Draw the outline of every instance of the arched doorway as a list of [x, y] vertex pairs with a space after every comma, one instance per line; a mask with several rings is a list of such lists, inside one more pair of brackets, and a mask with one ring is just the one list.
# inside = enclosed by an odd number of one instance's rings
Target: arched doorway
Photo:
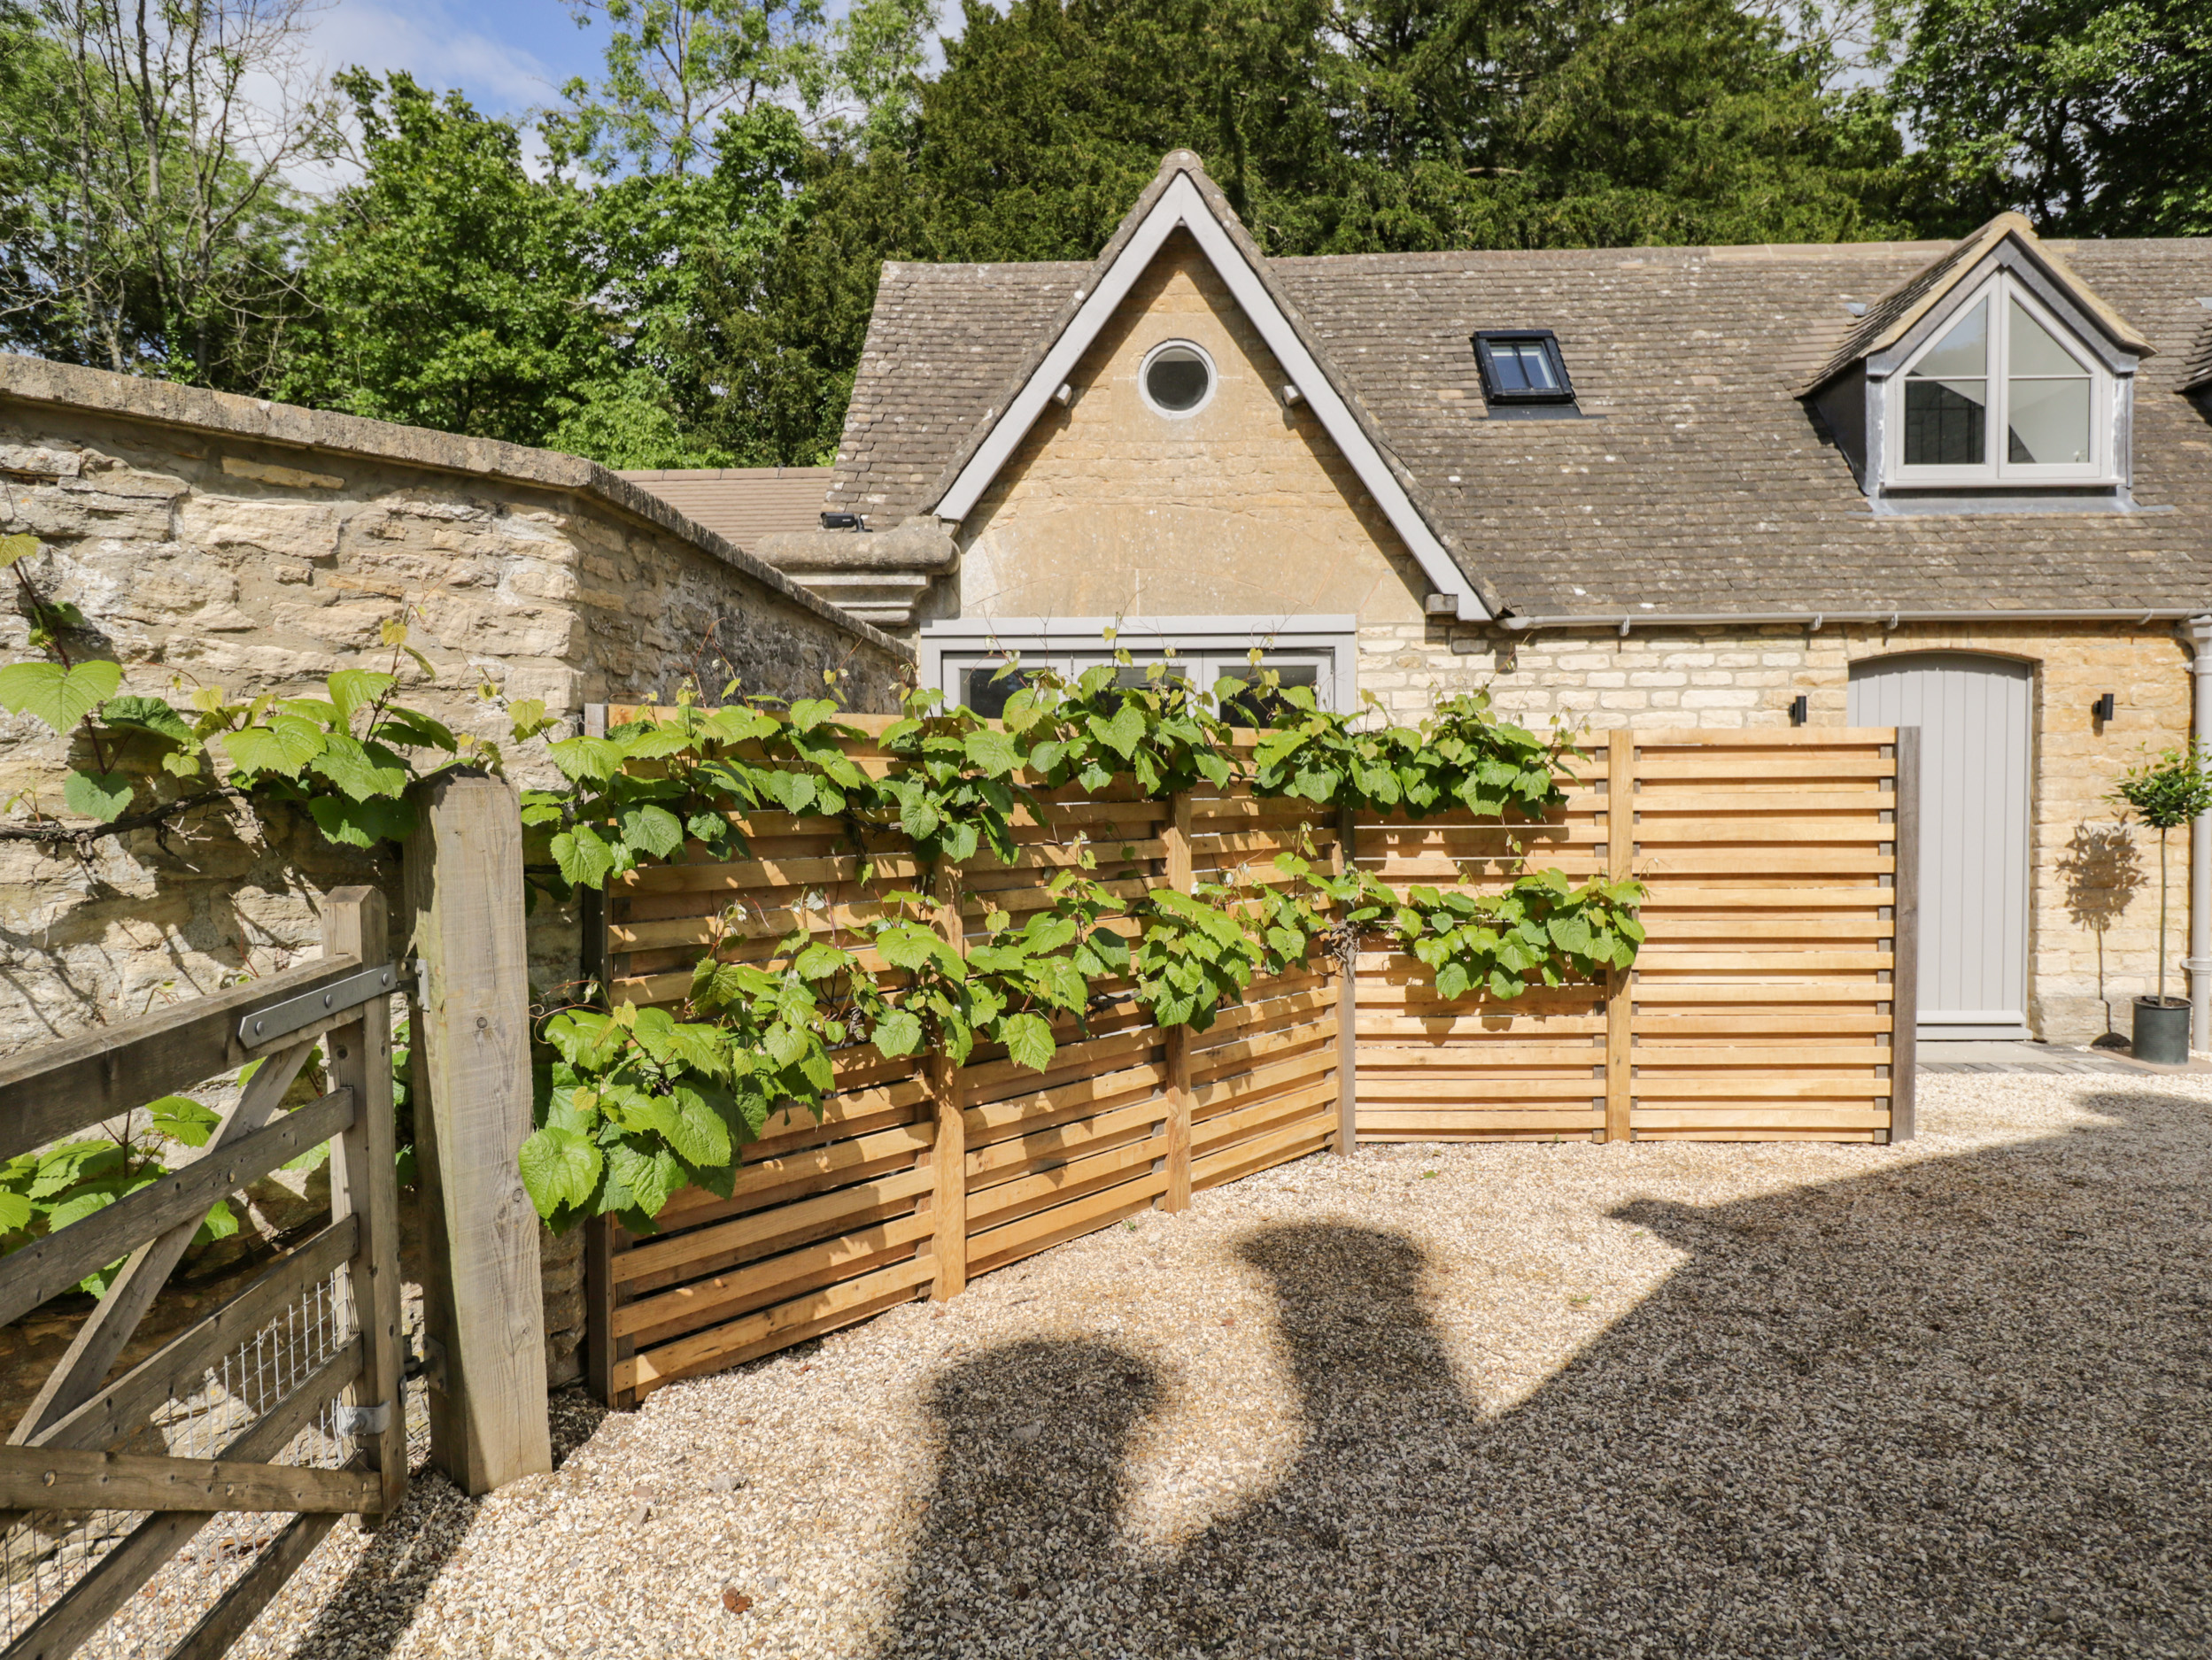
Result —
[[2029, 869], [2031, 785], [2031, 669], [2021, 662], [1967, 652], [1926, 652], [1864, 660], [1851, 668], [1847, 717], [1852, 726], [1918, 726], [1922, 731], [1919, 996], [1921, 1036], [1932, 1038], [2028, 1037]]

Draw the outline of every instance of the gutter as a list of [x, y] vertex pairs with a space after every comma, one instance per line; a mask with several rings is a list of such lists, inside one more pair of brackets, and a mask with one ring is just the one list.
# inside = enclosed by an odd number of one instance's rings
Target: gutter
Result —
[[[1706, 614], [1648, 613], [1575, 615], [1503, 616], [1496, 619], [1500, 627], [1520, 633], [1543, 628], [1613, 628], [1625, 637], [1638, 623], [1654, 627], [1744, 625], [1800, 625], [1816, 632], [1828, 622], [1873, 622], [1892, 629], [1903, 622], [2108, 622], [2145, 625], [2155, 621], [2183, 621], [2200, 616], [2197, 607], [2163, 607], [2089, 610], [1992, 610], [1919, 611], [1914, 610], [1754, 612]], [[2200, 728], [2208, 743], [2212, 743], [2212, 726]]]

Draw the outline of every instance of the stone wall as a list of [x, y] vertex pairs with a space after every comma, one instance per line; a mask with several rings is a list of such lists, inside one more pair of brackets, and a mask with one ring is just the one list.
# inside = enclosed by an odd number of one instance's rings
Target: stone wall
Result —
[[[2129, 1028], [2130, 1000], [2155, 987], [2160, 956], [2156, 835], [2122, 823], [2108, 795], [2120, 774], [2151, 752], [2187, 742], [2191, 719], [2190, 652], [2169, 623], [1844, 624], [1752, 628], [1671, 627], [1508, 629], [1492, 626], [1382, 622], [1362, 627], [1359, 682], [1398, 716], [1417, 720], [1454, 691], [1489, 686], [1502, 714], [1541, 730], [1555, 718], [1595, 731], [1620, 727], [1732, 729], [1788, 725], [1792, 699], [1805, 694], [1811, 725], [1844, 725], [1851, 665], [1873, 657], [1937, 650], [1992, 653], [2032, 666], [2035, 781], [2031, 808], [2030, 1023], [2046, 1041], [2080, 1043]], [[2169, 847], [2174, 897], [2164, 945], [2171, 991], [2185, 991], [2188, 838], [2177, 831]], [[2117, 699], [2114, 721], [2093, 722], [2091, 706], [2107, 691]]]
[[[43, 548], [20, 567], [47, 598], [78, 606], [92, 633], [77, 645], [124, 666], [124, 690], [183, 701], [193, 686], [221, 684], [232, 697], [319, 694], [324, 676], [344, 667], [397, 668], [405, 700], [464, 732], [504, 737], [507, 700], [538, 698], [574, 731], [585, 703], [669, 695], [688, 677], [714, 695], [734, 678], [745, 691], [819, 696], [825, 671], [839, 673], [848, 707], [885, 712], [910, 673], [911, 654], [602, 468], [569, 458], [0, 355], [0, 534], [29, 531]], [[319, 896], [349, 882], [383, 884], [403, 929], [396, 860], [333, 848], [289, 809], [264, 818], [227, 811], [74, 850], [0, 842], [0, 1054], [282, 969], [319, 953]], [[33, 720], [0, 714], [0, 798], [12, 823], [58, 807], [67, 746]], [[531, 977], [541, 990], [575, 977], [579, 947], [573, 912], [546, 907], [530, 922]], [[561, 1328], [559, 1370], [571, 1370], [580, 1317], [573, 1240], [547, 1254], [549, 1314]], [[0, 662], [27, 657], [27, 615], [14, 603], [0, 608]], [[539, 745], [509, 756], [508, 773], [524, 784], [557, 780]], [[429, 669], [381, 643], [383, 625], [401, 620]]]

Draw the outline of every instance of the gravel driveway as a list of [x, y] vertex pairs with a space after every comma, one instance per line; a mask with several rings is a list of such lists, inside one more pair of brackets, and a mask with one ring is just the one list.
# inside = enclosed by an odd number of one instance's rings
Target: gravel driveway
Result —
[[1978, 1076], [1926, 1079], [1921, 1140], [1893, 1149], [1800, 1144], [1399, 1147], [1302, 1162], [986, 1278], [949, 1308], [913, 1305], [786, 1357], [656, 1394], [638, 1414], [606, 1417], [573, 1396], [557, 1402], [561, 1468], [471, 1506], [433, 1476], [381, 1534], [339, 1530], [237, 1652], [259, 1656], [1235, 1656], [2177, 1655], [2212, 1654], [2212, 1281], [2207, 1278], [2212, 1085], [2190, 1077]]

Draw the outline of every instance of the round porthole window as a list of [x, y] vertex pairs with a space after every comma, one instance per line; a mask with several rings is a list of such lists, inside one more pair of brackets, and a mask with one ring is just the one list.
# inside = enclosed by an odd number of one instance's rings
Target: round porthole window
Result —
[[1195, 413], [1209, 401], [1216, 382], [1215, 367], [1203, 349], [1192, 344], [1179, 341], [1163, 344], [1150, 351], [1141, 366], [1140, 384], [1145, 399], [1156, 412], [1172, 416], [1187, 416]]

